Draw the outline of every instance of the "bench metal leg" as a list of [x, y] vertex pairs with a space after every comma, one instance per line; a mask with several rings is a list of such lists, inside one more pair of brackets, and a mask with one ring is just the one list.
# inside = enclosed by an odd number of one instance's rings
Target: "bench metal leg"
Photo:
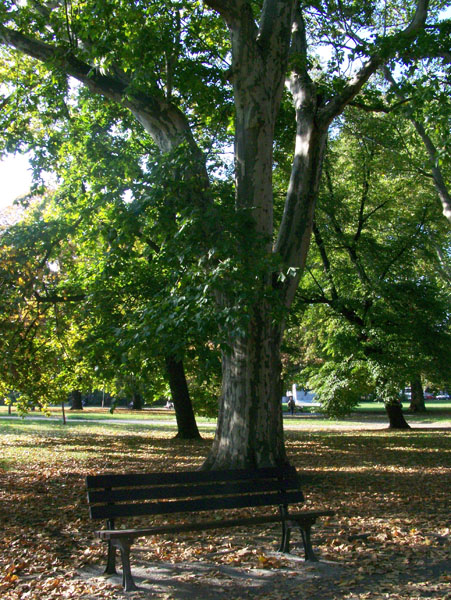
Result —
[[131, 571], [130, 562], [130, 555], [131, 541], [127, 539], [118, 539], [113, 542], [115, 546], [119, 548], [121, 554], [122, 564], [122, 584], [124, 588], [124, 591], [133, 591], [140, 589], [136, 585], [133, 578]]
[[306, 561], [318, 562], [318, 559], [314, 553], [311, 541], [311, 530], [312, 526], [316, 521], [316, 519], [310, 518], [292, 519], [288, 518], [287, 520], [282, 520], [282, 538], [279, 552], [288, 553], [290, 548], [290, 542], [291, 532], [293, 527], [298, 527], [301, 533], [305, 556]]
[[318, 562], [318, 559], [315, 554], [311, 542], [311, 523], [302, 524], [304, 523], [298, 523], [301, 533], [304, 547], [305, 557], [306, 561]]
[[282, 521], [282, 537], [280, 546], [278, 551], [282, 553], [289, 553], [290, 546], [290, 542], [291, 528], [285, 521]]
[[279, 507], [279, 511], [281, 519], [282, 533], [282, 537], [280, 546], [278, 551], [284, 553], [288, 553], [289, 551], [290, 544], [291, 524], [288, 519], [289, 518], [288, 511], [288, 506], [282, 503]]
[[115, 546], [112, 545], [111, 540], [108, 540], [108, 546], [107, 563], [106, 568], [104, 572], [104, 574], [111, 575], [113, 575], [117, 573], [116, 568], [116, 550]]

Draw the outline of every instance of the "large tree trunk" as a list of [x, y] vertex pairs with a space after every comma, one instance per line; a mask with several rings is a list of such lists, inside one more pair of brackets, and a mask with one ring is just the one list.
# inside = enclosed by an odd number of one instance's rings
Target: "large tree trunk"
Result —
[[[249, 269], [246, 279], [253, 286], [249, 294], [246, 309], [252, 320], [245, 334], [231, 339], [231, 352], [223, 354], [223, 377], [222, 394], [215, 440], [204, 467], [213, 468], [278, 465], [286, 462], [283, 434], [280, 348], [283, 325], [275, 323], [275, 306], [264, 298], [270, 290], [272, 302], [288, 308], [293, 299], [307, 253], [312, 226], [313, 209], [321, 165], [321, 149], [325, 136], [312, 134], [316, 104], [312, 95], [296, 90], [297, 119], [303, 120], [296, 132], [296, 157], [287, 195], [286, 209], [277, 244], [273, 247], [274, 236], [272, 171], [275, 121], [284, 85], [295, 2], [275, 2], [263, 12], [258, 33], [248, 3], [242, 3], [238, 27], [234, 14], [227, 15], [227, 7], [223, 11], [230, 19], [232, 46], [232, 66], [236, 113], [235, 120], [236, 208], [252, 219], [252, 233], [256, 241], [253, 251], [254, 264], [245, 260], [250, 247], [237, 247]], [[284, 273], [273, 272], [268, 257], [276, 254], [282, 270], [292, 269], [293, 273], [286, 277]], [[255, 265], [265, 265], [269, 267], [254, 272]], [[299, 115], [307, 103], [306, 115]]]
[[82, 400], [82, 396], [81, 391], [77, 390], [73, 390], [71, 394], [71, 406], [70, 410], [83, 410]]
[[174, 403], [178, 432], [176, 437], [183, 439], [200, 439], [201, 437], [197, 425], [190, 397], [184, 369], [183, 362], [172, 356], [167, 356], [165, 359], [172, 399]]
[[422, 383], [420, 375], [414, 376], [411, 381], [411, 395], [410, 410], [413, 412], [426, 412], [426, 409]]
[[272, 316], [269, 307], [259, 307], [250, 325], [247, 335], [237, 338], [232, 344], [231, 351], [223, 354], [223, 376], [222, 393], [215, 439], [210, 453], [203, 468], [226, 468], [255, 467], [284, 464], [286, 459], [283, 435], [282, 410], [281, 400], [282, 394], [280, 353], [281, 327], [274, 327], [271, 322]]
[[246, 313], [251, 316], [247, 330], [241, 334], [237, 333], [238, 325], [229, 333], [230, 351], [223, 354], [223, 374], [222, 393], [215, 439], [204, 468], [261, 466], [281, 464], [286, 461], [283, 437], [280, 373], [280, 349], [282, 326], [273, 325], [274, 313], [264, 296], [274, 284], [271, 266], [261, 268], [271, 255], [274, 231], [273, 220], [273, 188], [272, 184], [274, 129], [283, 89], [289, 50], [295, 1], [277, 2], [265, 6], [257, 29], [250, 4], [246, 2], [208, 3], [221, 12], [230, 27], [232, 48], [232, 82], [234, 87], [235, 113], [235, 162], [237, 210], [251, 221], [250, 228], [255, 244], [250, 258], [248, 246], [237, 244], [237, 250], [248, 269], [246, 280], [249, 284], [248, 298], [240, 300]]

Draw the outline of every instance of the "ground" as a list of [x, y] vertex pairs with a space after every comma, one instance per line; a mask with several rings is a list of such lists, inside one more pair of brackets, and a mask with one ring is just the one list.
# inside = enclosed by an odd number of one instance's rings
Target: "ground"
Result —
[[306, 508], [334, 508], [337, 516], [320, 520], [314, 529], [313, 542], [322, 560], [318, 564], [304, 563], [300, 544], [294, 546], [288, 558], [274, 552], [280, 535], [276, 526], [139, 540], [132, 552], [132, 569], [143, 590], [126, 595], [121, 589], [119, 579], [101, 577], [106, 549], [94, 536], [96, 524], [88, 519], [84, 487], [84, 475], [104, 471], [133, 471], [192, 468], [201, 463], [211, 443], [211, 427], [200, 425], [205, 441], [187, 444], [173, 439], [174, 427], [165, 423], [132, 424], [68, 423], [14, 420], [5, 416], [0, 421], [2, 452], [0, 459], [0, 528], [4, 531], [0, 543], [0, 595], [3, 600], [98, 599], [228, 599], [280, 599], [357, 600], [389, 598], [395, 600], [437, 599], [450, 598], [449, 517], [448, 499], [449, 479], [449, 423], [444, 421], [409, 431], [391, 432], [379, 426], [354, 427], [354, 422], [338, 431], [314, 426], [311, 421], [290, 420], [287, 425], [287, 447], [291, 462], [305, 475]]

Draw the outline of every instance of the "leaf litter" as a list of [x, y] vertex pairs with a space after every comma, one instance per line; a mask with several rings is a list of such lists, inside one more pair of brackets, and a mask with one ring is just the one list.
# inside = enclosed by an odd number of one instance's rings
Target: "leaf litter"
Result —
[[156, 598], [160, 599], [205, 598], [248, 598], [342, 600], [410, 600], [450, 598], [449, 516], [447, 492], [449, 488], [449, 435], [446, 431], [374, 432], [288, 432], [287, 447], [290, 459], [307, 478], [304, 486], [307, 507], [336, 509], [337, 516], [320, 520], [313, 532], [313, 541], [322, 562], [311, 564], [301, 561], [302, 545], [293, 534], [293, 555], [285, 556], [275, 552], [279, 536], [278, 526], [138, 539], [132, 553], [132, 568], [143, 590], [125, 595], [118, 577], [101, 577], [106, 554], [104, 545], [92, 536], [97, 524], [89, 520], [83, 480], [88, 473], [194, 468], [200, 465], [209, 448], [210, 439], [200, 443], [184, 443], [170, 438], [171, 433], [150, 431], [128, 432], [126, 428], [90, 427], [87, 431], [80, 426], [56, 432], [50, 427], [25, 433], [3, 433], [1, 482], [0, 597], [4, 600], [16, 600]]

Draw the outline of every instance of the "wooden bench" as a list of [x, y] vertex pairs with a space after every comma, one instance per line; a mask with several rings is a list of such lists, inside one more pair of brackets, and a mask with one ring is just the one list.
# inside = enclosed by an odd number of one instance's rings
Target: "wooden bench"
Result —
[[[97, 536], [108, 543], [106, 574], [116, 574], [116, 548], [120, 550], [123, 570], [122, 580], [125, 591], [137, 589], [131, 573], [130, 562], [130, 548], [136, 538], [155, 535], [279, 522], [282, 530], [279, 552], [289, 552], [291, 530], [295, 527], [300, 528], [306, 560], [316, 561], [310, 538], [311, 528], [319, 516], [329, 516], [335, 513], [329, 510], [289, 512], [289, 505], [304, 502], [299, 476], [294, 467], [287, 466], [280, 468], [266, 468], [243, 470], [197, 471], [168, 472], [143, 474], [101, 475], [87, 477], [88, 500], [91, 519], [106, 519], [106, 529], [95, 532]], [[169, 522], [154, 524], [153, 519], [147, 528], [116, 529], [117, 518], [152, 516], [156, 515], [174, 515]], [[253, 514], [235, 517], [225, 515], [224, 510], [233, 509], [249, 509], [259, 507], [278, 507], [269, 514]], [[196, 513], [209, 512], [209, 520], [186, 521], [186, 514], [181, 519], [181, 513]]]

